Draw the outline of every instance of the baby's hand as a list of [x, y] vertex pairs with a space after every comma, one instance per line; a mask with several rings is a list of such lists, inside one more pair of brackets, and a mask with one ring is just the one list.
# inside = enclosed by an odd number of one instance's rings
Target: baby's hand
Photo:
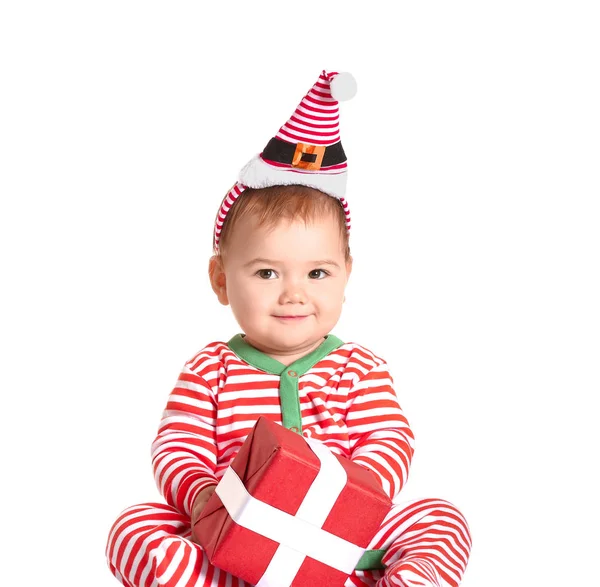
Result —
[[191, 515], [192, 537], [192, 541], [198, 543], [195, 536], [195, 525], [199, 517], [207, 502], [214, 492], [217, 485], [213, 485], [202, 490], [197, 496], [194, 501], [192, 508]]

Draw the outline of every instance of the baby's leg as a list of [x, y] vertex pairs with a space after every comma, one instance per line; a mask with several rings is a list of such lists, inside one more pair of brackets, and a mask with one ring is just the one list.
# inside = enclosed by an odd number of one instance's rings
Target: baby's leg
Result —
[[386, 553], [382, 561], [386, 568], [384, 574], [380, 571], [356, 571], [346, 582], [346, 587], [458, 587], [466, 568], [471, 546], [471, 539], [467, 523], [461, 513], [451, 504], [445, 500], [424, 499], [401, 504], [395, 504], [383, 523], [381, 529], [369, 545], [369, 549], [385, 549]]
[[234, 577], [211, 565], [202, 549], [190, 540], [191, 533], [190, 520], [170, 506], [156, 503], [148, 503], [129, 508], [122, 513], [114, 524], [109, 535], [106, 552], [110, 570], [125, 587], [215, 587], [225, 584], [232, 587], [250, 587], [248, 583]]

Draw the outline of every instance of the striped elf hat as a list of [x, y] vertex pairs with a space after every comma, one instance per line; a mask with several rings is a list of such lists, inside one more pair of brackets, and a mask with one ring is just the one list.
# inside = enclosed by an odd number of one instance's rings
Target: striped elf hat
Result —
[[228, 192], [222, 202], [215, 223], [213, 243], [214, 249], [218, 252], [220, 234], [227, 214], [238, 197], [248, 188], [261, 188], [278, 185], [302, 185], [314, 188], [338, 199], [341, 203], [345, 212], [347, 231], [351, 230], [350, 213], [345, 197], [347, 162], [340, 138], [338, 101], [349, 100], [356, 94], [356, 82], [351, 74], [323, 71], [317, 81], [302, 100], [291, 117], [268, 143], [262, 152], [251, 160], [241, 171], [237, 182]]

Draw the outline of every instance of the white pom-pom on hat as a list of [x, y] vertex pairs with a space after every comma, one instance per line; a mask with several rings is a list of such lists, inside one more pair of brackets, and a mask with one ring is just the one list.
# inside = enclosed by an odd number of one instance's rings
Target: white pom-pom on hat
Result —
[[349, 72], [339, 72], [330, 82], [331, 96], [338, 101], [344, 101], [352, 99], [357, 94], [357, 84], [355, 78]]

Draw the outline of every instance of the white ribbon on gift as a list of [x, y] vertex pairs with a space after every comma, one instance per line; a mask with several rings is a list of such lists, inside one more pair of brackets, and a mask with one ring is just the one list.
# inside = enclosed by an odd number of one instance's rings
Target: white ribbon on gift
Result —
[[325, 445], [312, 439], [305, 439], [320, 461], [320, 468], [295, 517], [251, 496], [234, 470], [229, 466], [215, 490], [231, 517], [237, 524], [269, 538], [279, 543], [276, 553], [256, 587], [289, 587], [306, 557], [310, 557], [347, 574], [351, 574], [365, 549], [322, 529], [324, 523], [347, 481], [347, 475], [340, 463]]

